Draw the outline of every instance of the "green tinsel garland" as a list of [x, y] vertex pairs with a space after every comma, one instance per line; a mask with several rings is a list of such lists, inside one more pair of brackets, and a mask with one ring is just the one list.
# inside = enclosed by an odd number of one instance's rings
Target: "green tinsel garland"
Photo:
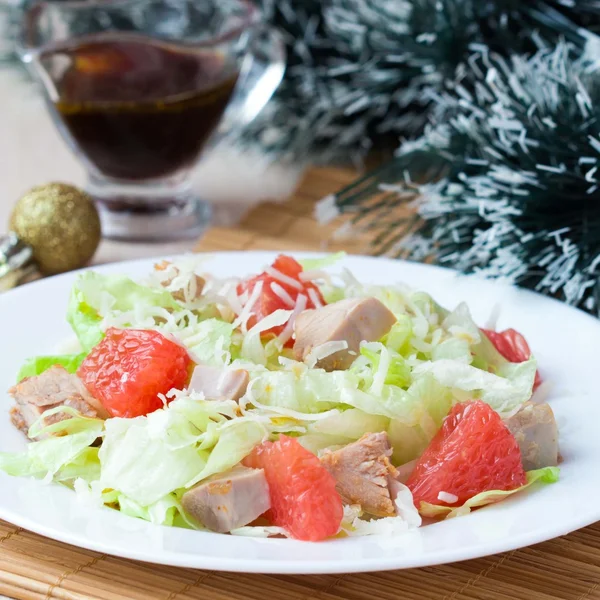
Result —
[[[420, 139], [401, 145], [397, 159], [320, 204], [321, 219], [327, 221], [341, 212], [349, 214], [355, 227], [377, 229], [375, 244], [377, 252], [419, 260], [429, 257], [459, 270], [504, 279], [547, 294], [597, 314], [599, 310], [600, 221], [600, 39], [592, 38], [584, 55], [565, 42], [528, 58], [516, 55], [507, 60], [480, 47], [469, 60], [470, 70], [435, 101], [438, 123], [431, 125]], [[413, 218], [397, 210], [410, 201], [418, 211]], [[424, 175], [430, 183], [415, 183]]]

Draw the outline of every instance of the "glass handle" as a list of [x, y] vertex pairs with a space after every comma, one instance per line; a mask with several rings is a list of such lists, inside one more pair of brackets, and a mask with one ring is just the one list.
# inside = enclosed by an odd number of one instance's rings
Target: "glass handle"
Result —
[[268, 26], [260, 24], [248, 33], [249, 39], [241, 40], [247, 52], [243, 58], [238, 80], [232, 97], [225, 112], [218, 132], [223, 135], [227, 135], [233, 131], [238, 131], [252, 122], [271, 98], [282, 80], [285, 69], [286, 53], [284, 41], [280, 33], [276, 30]]

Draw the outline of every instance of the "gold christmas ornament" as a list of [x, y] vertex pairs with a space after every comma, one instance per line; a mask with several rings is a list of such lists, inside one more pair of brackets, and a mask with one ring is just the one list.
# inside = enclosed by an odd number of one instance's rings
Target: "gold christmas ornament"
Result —
[[32, 256], [41, 273], [48, 275], [60, 273], [82, 267], [92, 258], [100, 242], [101, 230], [99, 215], [93, 201], [87, 194], [73, 186], [62, 183], [50, 183], [32, 189], [19, 199], [14, 208], [10, 220], [10, 228], [22, 243], [31, 248]]

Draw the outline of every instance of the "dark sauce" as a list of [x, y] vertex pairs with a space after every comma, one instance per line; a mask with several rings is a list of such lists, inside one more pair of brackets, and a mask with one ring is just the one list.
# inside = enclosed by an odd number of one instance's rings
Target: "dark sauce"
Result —
[[44, 61], [69, 60], [66, 70], [56, 81], [59, 99], [55, 104], [58, 114], [81, 152], [106, 177], [125, 180], [143, 180], [168, 176], [195, 162], [207, 140], [216, 127], [231, 97], [237, 78], [237, 72], [223, 55], [213, 51], [181, 50], [143, 40], [113, 41], [91, 41], [45, 56]]

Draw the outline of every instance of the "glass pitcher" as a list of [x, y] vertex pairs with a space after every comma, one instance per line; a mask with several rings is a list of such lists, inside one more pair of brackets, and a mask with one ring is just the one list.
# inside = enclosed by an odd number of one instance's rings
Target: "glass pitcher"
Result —
[[218, 135], [230, 134], [249, 123], [261, 110], [280, 83], [284, 71], [285, 51], [279, 35], [264, 25], [257, 9], [247, 0], [73, 0], [37, 3], [26, 12], [19, 48], [20, 56], [43, 86], [50, 114], [62, 135], [88, 173], [87, 190], [98, 204], [105, 237], [121, 239], [157, 241], [197, 236], [210, 220], [210, 207], [192, 192], [188, 176], [206, 146]]

